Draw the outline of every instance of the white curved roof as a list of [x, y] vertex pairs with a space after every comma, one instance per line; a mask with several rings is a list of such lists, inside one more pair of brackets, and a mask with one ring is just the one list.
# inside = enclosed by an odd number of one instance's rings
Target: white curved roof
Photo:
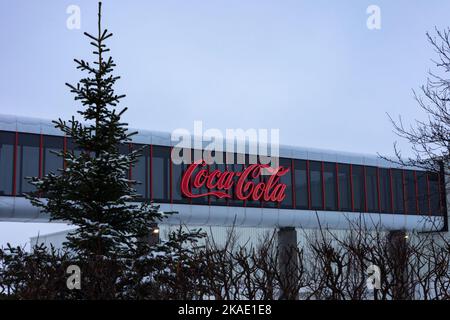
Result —
[[[329, 150], [294, 146], [280, 145], [279, 153], [279, 157], [308, 160], [323, 161], [343, 163], [391, 168], [400, 168], [401, 166], [383, 159], [376, 155], [361, 154], [355, 153]], [[25, 132], [50, 135], [62, 136], [62, 132], [55, 128], [51, 120], [11, 115], [4, 115], [0, 114], [0, 130], [11, 131]], [[170, 146], [177, 144], [171, 140], [171, 134], [167, 132], [155, 131], [151, 130], [130, 128], [129, 130], [139, 132], [133, 138], [133, 142], [137, 143]], [[411, 169], [422, 170], [419, 168], [409, 167]], [[246, 143], [246, 150], [249, 150], [248, 143]], [[205, 142], [204, 146], [210, 144]]]

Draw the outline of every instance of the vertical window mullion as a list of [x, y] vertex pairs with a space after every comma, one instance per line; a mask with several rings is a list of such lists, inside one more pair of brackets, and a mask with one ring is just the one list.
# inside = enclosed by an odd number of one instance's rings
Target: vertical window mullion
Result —
[[430, 187], [429, 178], [429, 174], [430, 173], [426, 172], [426, 176], [427, 190], [427, 194], [428, 210], [428, 215], [431, 216], [431, 202]]
[[350, 164], [350, 186], [351, 202], [351, 211], [354, 211], [354, 199], [353, 182], [353, 166], [354, 165]]
[[170, 152], [168, 160], [169, 160], [169, 195], [170, 203], [173, 203], [173, 194], [172, 189], [173, 185], [172, 178], [172, 172], [173, 168], [172, 167], [173, 165], [171, 156], [172, 154], [173, 147], [170, 147]]
[[295, 170], [294, 159], [291, 159], [291, 182], [292, 204], [292, 208], [295, 209], [296, 207], [296, 189], [295, 174]]
[[18, 133], [16, 129], [15, 136], [13, 160], [13, 186], [12, 195], [15, 196], [16, 196], [17, 190], [17, 181], [16, 183], [17, 177], [17, 158], [18, 140]]
[[379, 212], [381, 212], [381, 198], [380, 191], [381, 189], [380, 184], [379, 169], [377, 166], [376, 171], [376, 178], [377, 188], [376, 186], [377, 193], [378, 211]]
[[150, 148], [150, 157], [149, 166], [150, 190], [150, 201], [153, 201], [153, 171], [152, 173], [153, 167], [153, 146], [151, 143]]
[[439, 171], [438, 176], [438, 188], [439, 196], [438, 194], [439, 205], [440, 215], [444, 214], [443, 213], [443, 207], [442, 200], [443, 194], [442, 196], [441, 181], [441, 175]]
[[339, 182], [339, 172], [338, 163], [335, 164], [336, 178], [336, 189], [337, 205], [337, 209], [339, 212], [340, 208], [340, 199]]
[[64, 135], [63, 142], [63, 152], [64, 156], [63, 163], [63, 169], [66, 169], [67, 164], [66, 161], [67, 145], [67, 137], [68, 136]]
[[367, 194], [367, 189], [366, 172], [366, 166], [363, 166], [363, 173], [364, 195], [364, 211], [367, 212], [368, 212]]
[[310, 177], [310, 164], [308, 159], [306, 162], [306, 167], [307, 185], [308, 203], [308, 209], [310, 209], [312, 208], [311, 201], [311, 194]]
[[417, 175], [417, 171], [414, 171], [414, 178], [415, 196], [416, 210], [417, 214], [420, 214], [419, 201], [418, 181]]
[[43, 166], [43, 136], [41, 132], [39, 139], [39, 158], [38, 177], [41, 178], [42, 178]]
[[324, 172], [324, 163], [322, 160], [321, 165], [321, 175], [322, 193], [322, 205], [324, 211], [326, 207], [325, 194], [325, 189]]
[[402, 176], [403, 198], [403, 202], [404, 214], [407, 214], [408, 210], [407, 205], [407, 196], [405, 180], [405, 172], [402, 168]]
[[394, 213], [394, 193], [392, 177], [392, 168], [390, 168], [389, 171], [390, 194], [391, 200], [391, 212]]

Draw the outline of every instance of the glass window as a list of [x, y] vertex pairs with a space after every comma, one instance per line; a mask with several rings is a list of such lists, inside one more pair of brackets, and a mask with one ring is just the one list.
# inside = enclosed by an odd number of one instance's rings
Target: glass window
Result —
[[429, 173], [428, 176], [429, 189], [431, 215], [439, 216], [442, 215], [441, 208], [441, 197], [439, 185], [439, 175], [435, 173]]
[[378, 189], [377, 172], [377, 168], [373, 167], [366, 167], [366, 188], [367, 206], [367, 210], [370, 212], [375, 212], [379, 211], [378, 204]]
[[308, 192], [307, 171], [306, 161], [302, 160], [294, 160], [295, 182], [296, 208], [303, 209], [308, 209]]
[[325, 209], [335, 211], [337, 210], [337, 190], [336, 167], [336, 163], [328, 163], [323, 163], [324, 170], [323, 175], [325, 187]]
[[379, 172], [380, 192], [380, 204], [381, 206], [380, 211], [383, 212], [391, 212], [392, 210], [391, 184], [390, 170], [385, 168], [378, 168]]
[[280, 158], [280, 166], [284, 168], [289, 168], [289, 170], [287, 173], [280, 177], [279, 183], [285, 184], [286, 185], [285, 194], [285, 199], [280, 203], [280, 207], [283, 208], [292, 208], [292, 174], [291, 159]]
[[323, 209], [322, 194], [322, 178], [321, 169], [322, 165], [321, 162], [314, 161], [310, 161], [309, 166], [310, 187], [311, 197], [311, 205], [312, 209]]
[[350, 171], [350, 165], [346, 164], [338, 164], [338, 172], [339, 200], [339, 204], [340, 210], [347, 211], [351, 211], [351, 194]]
[[39, 156], [40, 136], [36, 134], [19, 133], [18, 141], [17, 156], [17, 172], [16, 181], [17, 191], [17, 195], [23, 195], [23, 193], [31, 192], [35, 190], [35, 187], [28, 182], [27, 177], [39, 177]]
[[152, 160], [152, 192], [153, 200], [163, 202], [170, 202], [170, 171], [170, 148], [161, 146], [153, 146], [152, 151], [153, 155]]
[[[188, 167], [191, 164], [187, 163], [183, 163], [177, 164], [172, 163], [172, 192], [173, 202], [178, 203], [190, 203], [190, 198], [188, 198], [183, 195], [181, 191], [181, 183], [183, 175], [186, 171]], [[180, 157], [183, 157], [183, 152], [184, 154], [185, 150], [184, 148], [180, 150]], [[186, 152], [191, 152], [191, 150], [186, 150]]]
[[13, 166], [14, 158], [15, 132], [10, 132], [0, 131], [0, 195], [13, 195], [13, 176], [14, 164]]
[[419, 213], [423, 215], [428, 215], [429, 213], [428, 189], [427, 182], [427, 173], [422, 171], [416, 171], [417, 183], [418, 195]]
[[134, 144], [133, 147], [134, 150], [141, 150], [141, 156], [137, 158], [137, 160], [133, 167], [131, 171], [132, 175], [132, 179], [137, 181], [137, 183], [134, 187], [139, 195], [139, 199], [149, 199], [149, 164], [150, 160], [149, 157], [150, 151], [150, 147], [148, 146], [138, 144]]
[[352, 165], [352, 179], [353, 195], [354, 207], [354, 211], [363, 212], [365, 211], [365, 194], [364, 173], [364, 169], [362, 166], [358, 165]]
[[45, 175], [51, 172], [55, 174], [59, 174], [59, 169], [62, 169], [63, 165], [63, 158], [58, 156], [56, 153], [63, 151], [63, 137], [53, 136], [43, 136], [43, 174]]
[[394, 203], [393, 204], [394, 209], [394, 213], [404, 213], [404, 190], [403, 171], [398, 169], [391, 169], [392, 179], [392, 187]]
[[416, 191], [415, 178], [414, 171], [410, 170], [406, 170], [404, 171], [405, 175], [405, 192], [406, 200], [405, 198], [406, 206], [406, 213], [409, 214], [416, 214], [417, 212]]

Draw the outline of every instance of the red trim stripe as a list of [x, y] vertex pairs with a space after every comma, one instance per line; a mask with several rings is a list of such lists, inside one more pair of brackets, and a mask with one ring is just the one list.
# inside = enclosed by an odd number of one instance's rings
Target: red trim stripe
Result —
[[379, 212], [383, 211], [381, 209], [381, 205], [380, 186], [379, 169], [377, 166], [376, 171], [377, 187], [377, 196], [378, 210]]
[[306, 177], [307, 175], [307, 186], [308, 204], [308, 209], [311, 209], [311, 195], [310, 178], [310, 163], [308, 159], [306, 162], [306, 168], [307, 172]]
[[172, 153], [173, 147], [170, 148], [169, 165], [169, 187], [170, 199], [170, 203], [173, 203], [173, 199], [172, 184], [173, 186], [172, 177], [172, 169], [173, 171], [172, 165], [173, 165], [171, 157]]
[[340, 208], [340, 198], [339, 181], [339, 172], [338, 163], [335, 164], [336, 178], [336, 186], [337, 204], [337, 209], [339, 212]]
[[39, 147], [39, 162], [38, 177], [41, 178], [42, 178], [43, 168], [43, 136], [41, 132], [40, 136]]
[[353, 181], [353, 166], [354, 165], [350, 164], [350, 178], [351, 200], [351, 210], [354, 211], [355, 211], [354, 206], [354, 198]]
[[443, 205], [442, 200], [443, 194], [442, 196], [441, 181], [441, 175], [442, 174], [438, 173], [438, 183], [439, 201], [439, 205], [440, 215], [444, 214], [443, 213]]
[[402, 170], [402, 175], [403, 197], [404, 198], [403, 200], [404, 214], [407, 214], [407, 204], [406, 189], [405, 176], [405, 172], [406, 171]]
[[150, 153], [149, 170], [149, 176], [150, 196], [150, 200], [153, 201], [153, 175], [152, 168], [153, 170], [152, 166], [153, 158], [153, 145], [150, 145]]
[[431, 203], [430, 188], [429, 177], [429, 173], [426, 173], [427, 190], [428, 209], [428, 215], [431, 216]]
[[291, 159], [291, 175], [292, 193], [291, 191], [292, 197], [292, 205], [295, 210], [296, 207], [296, 190], [295, 173], [295, 168], [294, 159]]
[[367, 212], [368, 212], [367, 193], [367, 188], [366, 183], [367, 185], [366, 178], [366, 168], [367, 167], [363, 166], [363, 173], [364, 193], [364, 211]]
[[[208, 195], [208, 204], [210, 207], [211, 203], [211, 195]], [[208, 163], [207, 166], [208, 173], [212, 171], [210, 171], [210, 166]], [[208, 192], [212, 191], [211, 190], [210, 188], [206, 188], [208, 189]]]
[[325, 205], [326, 201], [325, 200], [325, 189], [324, 172], [324, 163], [322, 160], [321, 165], [321, 170], [322, 194], [322, 206], [325, 211], [326, 206]]
[[392, 173], [392, 169], [389, 169], [390, 188], [391, 192], [390, 191], [391, 203], [391, 213], [394, 213], [394, 197], [393, 182]]
[[16, 196], [17, 190], [17, 185], [16, 181], [17, 177], [17, 157], [18, 139], [18, 133], [16, 130], [15, 134], [15, 138], [13, 160], [13, 186], [12, 195], [15, 196]]
[[416, 205], [416, 211], [418, 215], [420, 213], [419, 206], [419, 199], [418, 182], [417, 173], [418, 172], [414, 171], [414, 177], [415, 189]]

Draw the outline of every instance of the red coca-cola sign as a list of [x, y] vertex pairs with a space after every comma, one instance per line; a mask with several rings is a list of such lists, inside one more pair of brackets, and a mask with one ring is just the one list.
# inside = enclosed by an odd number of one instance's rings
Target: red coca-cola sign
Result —
[[[280, 183], [280, 178], [288, 172], [290, 168], [280, 167], [273, 169], [269, 165], [257, 164], [253, 164], [246, 167], [241, 171], [231, 171], [227, 170], [223, 171], [217, 170], [209, 171], [205, 161], [197, 161], [189, 166], [182, 178], [181, 185], [181, 190], [183, 195], [189, 198], [198, 198], [208, 196], [214, 196], [220, 198], [232, 198], [234, 193], [235, 198], [241, 200], [267, 201], [279, 202], [283, 201], [285, 197], [286, 184]], [[269, 173], [267, 181], [261, 181], [260, 177], [263, 169], [267, 169]], [[207, 188], [208, 192], [200, 192], [200, 188]]]

